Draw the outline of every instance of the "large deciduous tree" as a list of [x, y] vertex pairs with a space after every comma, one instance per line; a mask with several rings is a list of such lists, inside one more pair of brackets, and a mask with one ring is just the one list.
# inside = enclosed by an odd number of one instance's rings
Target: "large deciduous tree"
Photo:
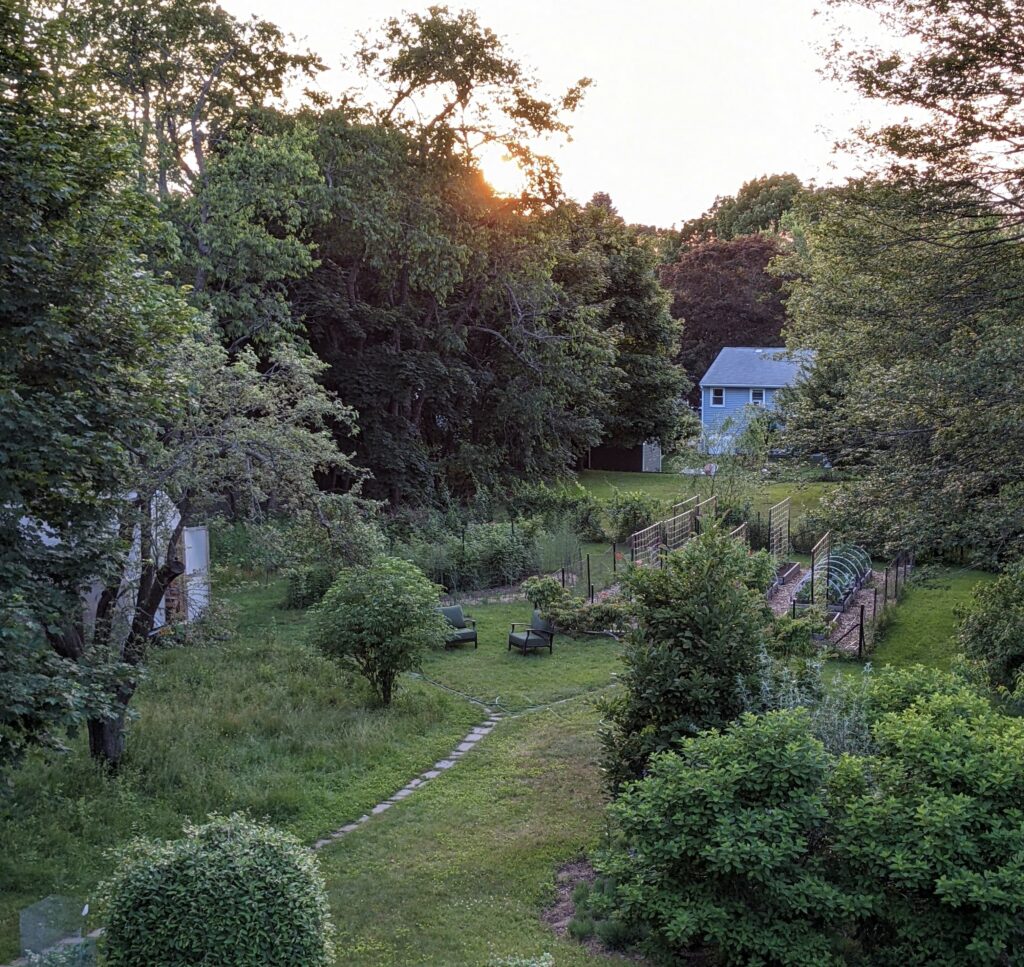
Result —
[[795, 396], [788, 421], [798, 446], [830, 449], [864, 478], [841, 495], [835, 506], [843, 527], [880, 547], [904, 545], [942, 553], [964, 546], [986, 561], [1014, 557], [1024, 549], [1024, 503], [1018, 470], [1024, 455], [1019, 398], [1021, 365], [1024, 168], [1019, 163], [1024, 82], [1024, 53], [1017, 41], [1022, 18], [1019, 3], [960, 0], [937, 4], [905, 0], [866, 0], [853, 4], [877, 12], [891, 37], [864, 45], [837, 39], [831, 64], [835, 74], [850, 81], [863, 94], [902, 109], [905, 120], [858, 132], [859, 142], [880, 169], [877, 178], [810, 203], [804, 213], [806, 241], [788, 267], [798, 276], [789, 303], [793, 341], [817, 349], [817, 369], [806, 390]]

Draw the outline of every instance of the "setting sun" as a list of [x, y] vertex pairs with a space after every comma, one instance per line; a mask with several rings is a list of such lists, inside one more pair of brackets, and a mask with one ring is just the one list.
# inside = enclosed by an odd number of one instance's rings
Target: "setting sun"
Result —
[[516, 161], [508, 154], [502, 146], [495, 144], [488, 144], [478, 151], [478, 162], [485, 179], [497, 194], [508, 196], [519, 196], [526, 187], [526, 177]]

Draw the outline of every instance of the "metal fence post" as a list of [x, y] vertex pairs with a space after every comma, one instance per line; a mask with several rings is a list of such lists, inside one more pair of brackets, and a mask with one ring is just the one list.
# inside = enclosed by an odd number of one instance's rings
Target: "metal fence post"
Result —
[[877, 586], [873, 590], [873, 601], [872, 620], [874, 621], [877, 615]]
[[885, 570], [884, 582], [884, 591], [883, 600], [886, 606], [887, 606], [889, 594], [889, 567], [887, 566]]
[[812, 607], [815, 603], [815, 580], [816, 558], [816, 547], [812, 549], [811, 560], [810, 591], [810, 600]]
[[863, 656], [865, 640], [865, 626], [864, 622], [865, 618], [865, 607], [862, 603], [860, 606], [860, 622], [858, 648], [858, 657], [862, 658]]
[[561, 585], [564, 590], [565, 587], [565, 569], [563, 566], [561, 569]]
[[591, 576], [591, 568], [590, 555], [588, 552], [586, 555], [586, 577], [587, 587], [592, 589]]
[[612, 565], [613, 575], [617, 570], [617, 563], [616, 559], [617, 555], [617, 546], [616, 542], [612, 542]]

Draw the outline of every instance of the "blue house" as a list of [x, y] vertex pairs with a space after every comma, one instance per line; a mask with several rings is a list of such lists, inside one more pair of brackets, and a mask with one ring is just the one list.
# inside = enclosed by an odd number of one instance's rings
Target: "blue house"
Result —
[[790, 352], [783, 348], [726, 347], [722, 349], [700, 382], [701, 397], [702, 447], [708, 454], [724, 454], [733, 452], [737, 437], [742, 433], [750, 414], [759, 408], [773, 408], [778, 389], [794, 384], [813, 356], [809, 351]]

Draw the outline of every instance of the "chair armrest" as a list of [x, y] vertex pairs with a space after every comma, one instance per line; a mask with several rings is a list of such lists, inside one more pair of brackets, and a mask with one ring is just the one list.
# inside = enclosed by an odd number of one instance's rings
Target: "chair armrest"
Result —
[[553, 638], [555, 633], [551, 631], [540, 629], [531, 628], [530, 632], [536, 635], [549, 638], [549, 639]]
[[511, 626], [511, 631], [514, 631], [517, 625], [518, 624], [520, 625], [524, 623], [521, 622], [520, 623], [512, 623]]
[[464, 616], [464, 620], [467, 624], [472, 625], [475, 630], [476, 624], [476, 620], [467, 616]]

